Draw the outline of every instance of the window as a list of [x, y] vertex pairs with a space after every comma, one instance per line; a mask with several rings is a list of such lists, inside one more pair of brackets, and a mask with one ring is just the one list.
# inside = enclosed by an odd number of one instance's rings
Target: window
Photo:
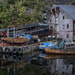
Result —
[[67, 29], [69, 29], [69, 24], [67, 24]]
[[63, 21], [65, 17], [63, 15]]
[[74, 25], [74, 32], [75, 30], [75, 23]]
[[65, 25], [63, 25], [63, 29], [65, 29]]
[[73, 38], [75, 38], [75, 35], [73, 35]]
[[51, 18], [50, 21], [51, 23]]
[[67, 34], [67, 38], [69, 38], [69, 34]]

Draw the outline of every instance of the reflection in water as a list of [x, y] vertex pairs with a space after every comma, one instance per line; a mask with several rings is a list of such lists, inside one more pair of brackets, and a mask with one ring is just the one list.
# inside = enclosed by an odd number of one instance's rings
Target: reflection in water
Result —
[[[74, 71], [75, 73], [75, 61], [74, 57], [75, 59], [74, 55], [70, 56], [71, 55], [66, 56], [68, 55], [62, 56], [64, 55], [45, 55], [45, 59], [41, 59], [41, 62], [42, 66], [45, 66], [46, 73], [49, 73], [51, 75], [75, 75]], [[38, 64], [40, 65], [40, 59], [39, 58], [35, 59], [33, 57], [32, 61], [32, 65], [33, 64], [39, 65]], [[44, 56], [43, 55], [43, 57], [44, 57]]]
[[29, 56], [28, 54], [26, 55], [11, 55], [13, 56], [7, 55], [0, 55], [0, 75], [75, 75], [75, 60], [74, 56], [69, 56], [65, 55], [67, 56], [59, 55], [51, 55], [41, 54], [37, 55], [39, 54], [32, 56], [33, 55]]
[[[67, 60], [65, 59], [52, 59], [53, 60], [49, 60], [49, 62], [47, 68], [51, 73], [51, 75], [55, 75], [53, 74], [60, 75], [71, 75], [72, 73], [73, 64], [71, 64], [67, 63]], [[64, 60], [66, 61], [66, 63], [65, 65]]]

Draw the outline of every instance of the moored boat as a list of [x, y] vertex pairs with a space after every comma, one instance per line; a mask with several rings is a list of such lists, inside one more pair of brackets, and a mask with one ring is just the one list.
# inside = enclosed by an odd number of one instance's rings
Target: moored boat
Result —
[[71, 42], [73, 43], [65, 43], [64, 48], [57, 48], [53, 49], [49, 48], [50, 47], [45, 48], [46, 53], [55, 54], [61, 54], [66, 55], [64, 54], [68, 55], [66, 54], [70, 55], [74, 55], [75, 53], [75, 43]]
[[15, 46], [19, 46], [28, 44], [30, 42], [30, 38], [25, 38], [27, 37], [23, 38], [20, 37], [16, 38], [18, 37], [14, 38], [8, 37], [10, 38], [3, 38], [1, 39], [2, 43], [1, 41], [1, 46], [12, 46], [10, 45]]
[[75, 50], [66, 50], [62, 49], [61, 51], [61, 49], [57, 50], [45, 48], [46, 53], [55, 54], [75, 54]]

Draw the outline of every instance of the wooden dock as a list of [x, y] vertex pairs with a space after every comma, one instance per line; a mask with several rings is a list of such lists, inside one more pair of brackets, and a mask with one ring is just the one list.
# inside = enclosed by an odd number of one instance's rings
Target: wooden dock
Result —
[[[34, 44], [26, 45], [26, 46], [1, 46], [3, 50], [3, 52], [9, 53], [9, 52], [13, 52], [14, 51], [16, 52], [16, 51], [19, 51], [20, 48], [20, 52], [22, 50], [22, 54], [28, 53], [38, 49], [39, 48], [40, 43], [34, 43]], [[12, 49], [15, 49], [15, 50]], [[1, 50], [0, 51], [1, 52]], [[0, 48], [1, 49], [1, 48]], [[7, 49], [7, 50], [6, 50]], [[9, 52], [8, 52], [9, 51]]]

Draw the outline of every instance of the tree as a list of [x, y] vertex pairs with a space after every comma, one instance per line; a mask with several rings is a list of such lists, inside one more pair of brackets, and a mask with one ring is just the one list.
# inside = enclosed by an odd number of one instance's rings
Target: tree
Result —
[[8, 2], [7, 0], [8, 4], [15, 4], [15, 1], [13, 0], [8, 0]]

